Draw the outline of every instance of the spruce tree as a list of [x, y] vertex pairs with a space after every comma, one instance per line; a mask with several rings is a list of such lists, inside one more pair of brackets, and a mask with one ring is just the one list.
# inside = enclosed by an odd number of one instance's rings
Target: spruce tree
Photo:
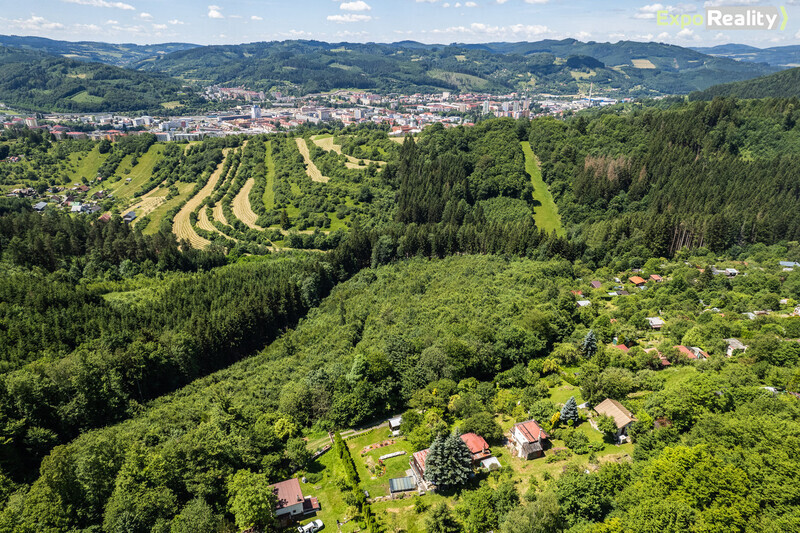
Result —
[[577, 404], [574, 395], [566, 402], [560, 413], [560, 419], [565, 425], [571, 420], [573, 423], [573, 425], [577, 424], [579, 420], [579, 416]]
[[582, 343], [582, 351], [584, 356], [588, 359], [590, 359], [597, 353], [598, 343], [596, 335], [593, 330], [589, 330], [584, 339]]
[[459, 435], [452, 434], [445, 439], [440, 436], [435, 439], [429, 450], [426, 460], [426, 467], [425, 476], [426, 480], [438, 486], [456, 486], [466, 482], [472, 472], [472, 454]]

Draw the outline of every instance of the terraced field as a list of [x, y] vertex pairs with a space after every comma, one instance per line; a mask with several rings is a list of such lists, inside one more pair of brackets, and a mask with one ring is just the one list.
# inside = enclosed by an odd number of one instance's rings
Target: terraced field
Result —
[[322, 175], [322, 174], [311, 159], [310, 152], [305, 139], [299, 137], [295, 139], [298, 147], [305, 161], [307, 175], [312, 179], [312, 181], [325, 183], [329, 182], [329, 178]]
[[[117, 198], [125, 200], [133, 198], [134, 194], [142, 188], [152, 177], [154, 168], [164, 150], [164, 144], [155, 144], [143, 155], [139, 158], [138, 162], [135, 166], [130, 167], [132, 156], [126, 156], [120, 166], [117, 174], [123, 178], [109, 185], [106, 190]], [[130, 168], [130, 172], [127, 174], [123, 173], [126, 168]], [[127, 183], [127, 179], [132, 180]]]
[[[343, 154], [341, 145], [335, 144], [333, 136], [329, 135], [320, 135], [311, 138], [317, 146], [327, 151], [331, 151], [332, 150], [341, 155]], [[379, 166], [383, 166], [387, 162], [380, 161], [376, 161], [365, 159], [358, 159], [350, 155], [344, 154], [347, 159], [345, 166], [350, 169], [363, 169], [371, 163], [375, 163]], [[364, 164], [361, 164], [362, 160]]]
[[255, 183], [254, 178], [249, 178], [232, 202], [232, 210], [235, 216], [250, 228], [261, 229], [256, 223], [258, 216], [252, 209], [249, 200], [249, 194]]
[[[207, 197], [212, 193], [217, 182], [221, 176], [224, 164], [224, 159], [212, 174], [204, 187], [195, 196], [188, 200], [175, 217], [173, 224], [173, 233], [180, 239], [188, 240], [192, 247], [199, 248], [203, 248], [209, 245], [210, 241], [198, 235], [191, 225], [190, 215], [202, 202]], [[230, 149], [224, 149], [223, 152], [226, 158]]]

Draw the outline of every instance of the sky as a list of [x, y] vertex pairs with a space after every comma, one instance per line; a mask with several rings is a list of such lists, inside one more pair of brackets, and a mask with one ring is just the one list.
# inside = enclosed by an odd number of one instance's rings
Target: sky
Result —
[[[800, 0], [786, 0], [773, 4], [749, 0], [705, 0], [698, 2], [665, 3], [628, 0], [617, 1], [581, 0], [213, 0], [137, 0], [33, 0], [25, 3], [3, 0], [0, 12], [0, 33], [39, 36], [62, 40], [90, 40], [119, 43], [153, 44], [167, 42], [187, 42], [204, 45], [295, 39], [313, 39], [331, 42], [391, 42], [413, 40], [428, 43], [466, 43], [574, 38], [584, 41], [615, 42], [621, 40], [654, 41], [687, 46], [711, 46], [728, 43], [740, 43], [763, 47], [800, 44]], [[785, 6], [788, 20], [784, 31], [711, 31], [702, 26], [658, 26], [656, 12], [666, 11], [677, 16], [703, 14], [706, 8], [720, 5], [760, 5]]]

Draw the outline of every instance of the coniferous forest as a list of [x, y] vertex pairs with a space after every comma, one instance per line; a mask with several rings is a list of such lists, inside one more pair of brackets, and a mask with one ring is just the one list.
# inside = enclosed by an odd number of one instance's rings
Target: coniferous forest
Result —
[[[318, 129], [167, 145], [145, 135], [102, 146], [109, 178], [133, 158], [153, 157], [152, 179], [142, 181], [141, 196], [162, 183], [195, 192], [147, 223], [125, 224], [118, 215], [101, 218], [54, 209], [36, 213], [25, 198], [3, 198], [0, 208], [0, 532], [296, 532], [297, 522], [281, 519], [272, 484], [293, 479], [321, 508], [299, 522], [323, 519], [327, 530], [384, 532], [555, 533], [787, 532], [800, 530], [798, 479], [800, 435], [800, 190], [800, 112], [797, 99], [717, 100], [663, 100], [591, 110], [561, 119], [486, 119], [469, 128], [433, 126], [397, 145], [376, 128]], [[27, 171], [3, 175], [3, 184], [46, 182], [61, 170], [58, 156], [94, 153], [101, 145], [12, 131], [3, 134], [0, 148], [25, 156]], [[195, 206], [186, 223], [193, 228], [210, 213], [207, 246], [176, 239], [174, 221], [184, 202], [210, 183], [208, 200]], [[543, 195], [528, 172], [539, 167], [559, 215], [555, 232], [542, 229]], [[390, 479], [405, 478], [426, 449], [427, 469], [409, 492], [390, 493]], [[521, 457], [514, 437], [519, 424], [545, 435]], [[298, 147], [300, 140], [329, 181], [312, 181]], [[237, 219], [236, 197], [257, 205], [250, 226]], [[336, 156], [313, 143], [321, 135], [333, 136], [344, 152]], [[375, 158], [370, 165], [350, 164], [345, 155]], [[498, 466], [483, 468], [474, 455], [496, 458]], [[401, 414], [396, 435], [385, 421]]]

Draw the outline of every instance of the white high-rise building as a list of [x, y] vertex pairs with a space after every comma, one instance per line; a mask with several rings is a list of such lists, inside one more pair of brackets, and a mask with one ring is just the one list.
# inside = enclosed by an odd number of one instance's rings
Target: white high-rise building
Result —
[[254, 119], [260, 119], [262, 116], [261, 107], [257, 104], [252, 106], [251, 114], [251, 118]]

